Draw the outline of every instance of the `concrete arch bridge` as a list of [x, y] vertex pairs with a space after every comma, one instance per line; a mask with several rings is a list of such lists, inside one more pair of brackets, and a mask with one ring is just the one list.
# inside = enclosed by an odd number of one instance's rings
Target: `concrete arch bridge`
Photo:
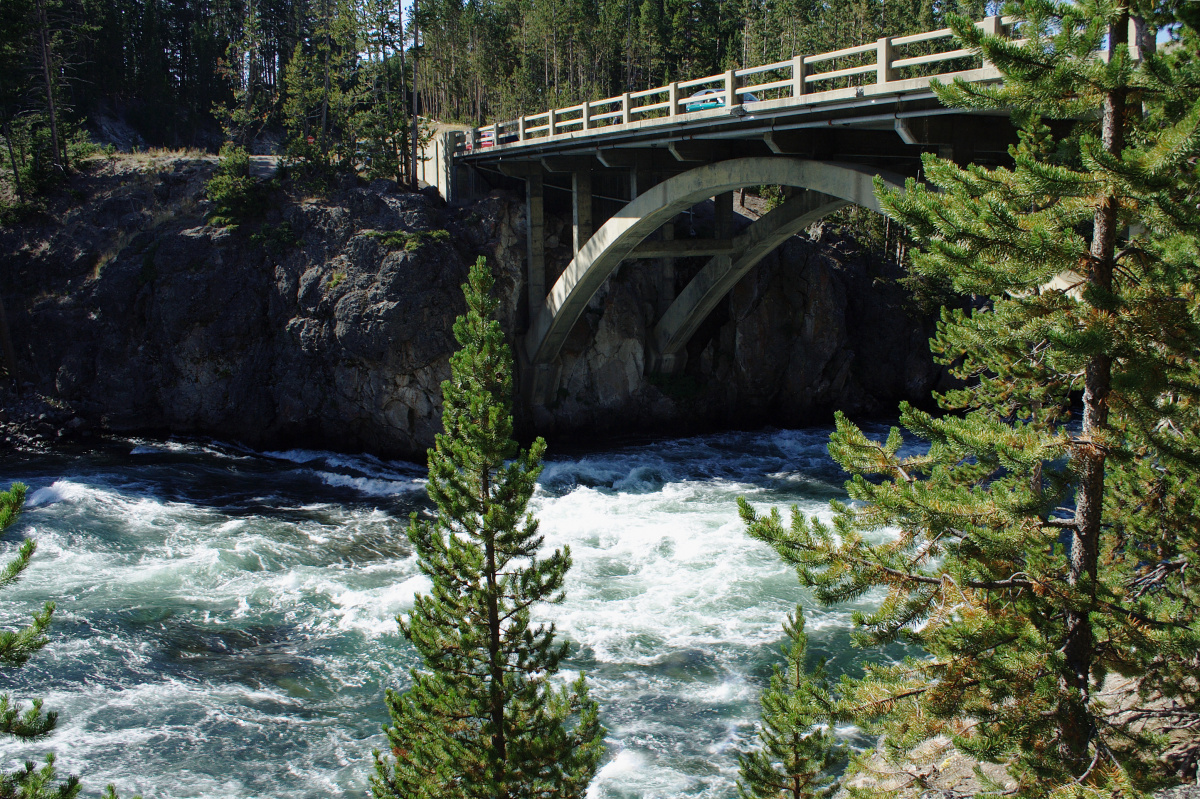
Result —
[[[666, 301], [647, 343], [647, 369], [667, 373], [682, 367], [684, 346], [711, 312], [746, 273], [784, 241], [817, 220], [849, 204], [879, 211], [872, 182], [876, 176], [892, 187], [919, 173], [921, 154], [931, 151], [960, 163], [1005, 164], [1017, 133], [1006, 112], [967, 112], [943, 108], [930, 88], [930, 80], [996, 84], [1001, 73], [974, 53], [957, 48], [948, 28], [914, 35], [882, 38], [868, 44], [624, 94], [465, 131], [443, 131], [427, 153], [423, 177], [450, 199], [465, 199], [496, 186], [525, 187], [527, 224], [527, 323], [521, 360], [533, 378], [524, 380], [534, 404], [544, 404], [557, 388], [556, 363], [563, 343], [596, 292], [622, 262], [633, 259], [656, 259]], [[545, 190], [569, 191], [573, 258], [551, 286], [546, 284]], [[784, 202], [734, 235], [734, 190], [763, 185], [786, 186]], [[700, 239], [676, 237], [675, 223], [683, 212], [712, 201], [712, 236]], [[675, 293], [674, 259], [700, 256], [709, 259], [688, 284]], [[993, 35], [1014, 35], [1014, 19], [991, 16], [976, 24]], [[1153, 47], [1153, 37], [1134, 19], [1130, 39], [1135, 49]]]

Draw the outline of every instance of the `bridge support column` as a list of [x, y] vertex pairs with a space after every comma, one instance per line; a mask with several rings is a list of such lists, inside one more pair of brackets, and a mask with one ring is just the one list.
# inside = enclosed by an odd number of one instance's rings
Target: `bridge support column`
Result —
[[545, 240], [544, 219], [544, 188], [543, 175], [539, 172], [526, 176], [527, 250], [528, 256], [526, 277], [529, 314], [531, 320], [546, 298]]
[[561, 364], [555, 362], [546, 364], [534, 364], [531, 368], [530, 399], [532, 405], [539, 406], [544, 406], [556, 400], [561, 376]]
[[[671, 257], [664, 257], [659, 260], [660, 271], [658, 293], [658, 315], [661, 316], [673, 302], [675, 298], [675, 259]], [[664, 241], [673, 241], [675, 237], [675, 229], [674, 218], [665, 223], [662, 228], [662, 236]]]
[[734, 195], [731, 191], [717, 195], [714, 199], [714, 238], [720, 240], [727, 240], [732, 238], [733, 229]]
[[630, 199], [631, 201], [644, 193], [654, 185], [652, 174], [649, 170], [639, 166], [631, 168], [629, 172], [630, 188]]
[[576, 255], [592, 235], [593, 231], [592, 196], [592, 174], [590, 170], [577, 170], [573, 172], [572, 186], [573, 251]]

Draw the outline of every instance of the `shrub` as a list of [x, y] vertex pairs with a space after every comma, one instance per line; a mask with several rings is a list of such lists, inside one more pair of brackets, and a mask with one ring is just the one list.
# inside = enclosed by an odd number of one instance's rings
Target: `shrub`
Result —
[[430, 241], [439, 242], [449, 240], [449, 233], [445, 230], [421, 231], [398, 231], [366, 231], [365, 235], [378, 240], [386, 247], [390, 249], [402, 249], [407, 252], [415, 252], [425, 243]]
[[234, 227], [261, 214], [265, 205], [262, 188], [249, 173], [249, 153], [244, 149], [227, 143], [220, 151], [221, 160], [213, 176], [206, 184], [206, 192], [213, 206], [209, 216], [209, 223], [223, 227]]

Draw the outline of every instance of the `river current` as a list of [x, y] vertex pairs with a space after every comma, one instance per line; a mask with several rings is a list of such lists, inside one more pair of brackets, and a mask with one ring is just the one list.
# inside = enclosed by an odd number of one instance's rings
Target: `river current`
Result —
[[[414, 465], [317, 451], [251, 452], [227, 444], [131, 441], [86, 454], [8, 455], [0, 467], [0, 486], [19, 479], [31, 486], [26, 513], [5, 538], [5, 553], [25, 535], [37, 539], [38, 551], [23, 579], [0, 594], [0, 624], [11, 629], [48, 599], [58, 604], [50, 642], [25, 668], [6, 673], [4, 691], [22, 699], [40, 697], [61, 716], [55, 733], [36, 743], [0, 742], [3, 767], [55, 751], [61, 771], [80, 775], [90, 796], [112, 781], [124, 797], [142, 791], [148, 799], [340, 798], [366, 796], [372, 749], [383, 745], [384, 687], [404, 687], [416, 658], [394, 621], [425, 588], [403, 531], [411, 511], [425, 509], [424, 470]], [[829, 429], [724, 434], [626, 444], [549, 457], [532, 505], [549, 547], [570, 546], [573, 560], [564, 603], [543, 610], [573, 645], [567, 669], [586, 671], [607, 732], [608, 752], [588, 799], [736, 797], [737, 753], [754, 744], [759, 691], [780, 657], [781, 622], [799, 601], [804, 603], [812, 651], [830, 658], [835, 671], [853, 667], [859, 653], [849, 647], [850, 607], [815, 607], [771, 549], [748, 538], [736, 512], [738, 495], [761, 507], [794, 505], [827, 518], [829, 499], [841, 497], [844, 477], [825, 452]]]

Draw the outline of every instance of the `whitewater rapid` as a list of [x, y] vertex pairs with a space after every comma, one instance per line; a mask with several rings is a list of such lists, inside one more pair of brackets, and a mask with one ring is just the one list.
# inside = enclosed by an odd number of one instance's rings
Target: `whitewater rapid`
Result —
[[[61, 716], [55, 733], [35, 743], [0, 742], [4, 768], [55, 751], [63, 772], [78, 773], [92, 796], [110, 781], [125, 795], [168, 798], [365, 797], [373, 748], [383, 745], [384, 687], [404, 687], [416, 659], [394, 621], [428, 585], [417, 569], [403, 531], [410, 513], [426, 509], [423, 469], [407, 464], [315, 451], [257, 453], [215, 443], [133, 441], [96, 453], [12, 456], [0, 468], [0, 486], [19, 479], [31, 485], [25, 516], [5, 537], [7, 552], [25, 535], [38, 540], [38, 553], [22, 581], [0, 594], [0, 624], [11, 629], [49, 599], [58, 604], [50, 644], [23, 669], [5, 673], [5, 691], [23, 699], [40, 696]], [[783, 616], [803, 601], [814, 653], [830, 657], [835, 671], [853, 667], [858, 655], [848, 644], [850, 607], [815, 607], [771, 549], [747, 538], [734, 501], [742, 495], [761, 508], [793, 505], [827, 519], [829, 499], [842, 497], [842, 476], [825, 452], [828, 429], [726, 434], [615, 446], [607, 450], [551, 455], [532, 504], [549, 547], [569, 546], [574, 560], [563, 603], [544, 611], [573, 646], [567, 669], [587, 671], [607, 732], [608, 754], [590, 792], [591, 799], [701, 797], [725, 799], [736, 795], [737, 752], [753, 745], [759, 691], [779, 656]]]

